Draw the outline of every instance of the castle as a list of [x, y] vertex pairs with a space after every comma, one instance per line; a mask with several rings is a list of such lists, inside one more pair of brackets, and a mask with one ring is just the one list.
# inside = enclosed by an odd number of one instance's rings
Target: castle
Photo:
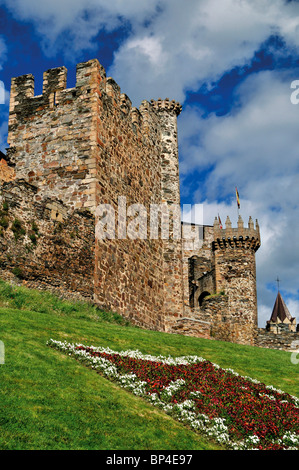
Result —
[[[101, 307], [115, 311], [135, 324], [145, 328], [168, 332], [223, 340], [258, 346], [260, 335], [257, 326], [256, 273], [255, 254], [261, 243], [258, 223], [250, 218], [247, 227], [239, 215], [238, 226], [233, 229], [228, 217], [224, 229], [220, 227], [217, 217], [213, 226], [180, 225], [179, 237], [174, 215], [180, 205], [177, 120], [182, 108], [179, 103], [166, 99], [143, 101], [138, 109], [133, 107], [130, 100], [112, 78], [107, 78], [104, 69], [96, 59], [77, 65], [75, 87], [67, 88], [67, 69], [63, 67], [47, 70], [43, 76], [43, 93], [36, 97], [34, 93], [34, 78], [30, 73], [11, 80], [7, 155], [0, 155], [1, 194], [0, 199], [0, 277], [9, 280], [17, 278], [29, 287], [49, 289], [64, 296], [91, 300]], [[149, 225], [145, 223], [142, 237], [129, 236], [127, 229], [130, 223], [136, 224], [136, 206], [149, 214], [154, 206], [171, 215], [168, 236], [152, 236]], [[113, 227], [117, 230], [118, 236], [99, 237], [96, 232], [104, 214], [99, 214], [98, 207], [109, 207], [114, 214]], [[263, 345], [269, 347], [263, 331]], [[283, 348], [287, 348], [291, 340], [283, 342]]]

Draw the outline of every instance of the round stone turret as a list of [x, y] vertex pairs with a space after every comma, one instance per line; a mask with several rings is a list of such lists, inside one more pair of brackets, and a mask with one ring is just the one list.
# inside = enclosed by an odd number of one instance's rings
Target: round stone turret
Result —
[[157, 100], [151, 100], [151, 103], [154, 109], [159, 110], [167, 110], [171, 111], [173, 110], [177, 116], [181, 113], [182, 109], [182, 105], [174, 100], [169, 101], [169, 97], [163, 100], [160, 98]]
[[225, 293], [229, 300], [229, 306], [225, 316], [226, 325], [229, 326], [231, 338], [235, 342], [247, 344], [254, 344], [256, 333], [257, 335], [257, 308], [256, 285], [256, 271], [255, 254], [261, 244], [259, 226], [257, 220], [255, 226], [251, 217], [249, 218], [248, 227], [245, 227], [241, 216], [239, 216], [237, 227], [233, 229], [229, 217], [227, 217], [224, 229], [220, 229], [219, 219], [215, 218], [213, 229], [213, 239], [212, 248], [214, 253], [215, 271], [215, 284], [217, 293]]

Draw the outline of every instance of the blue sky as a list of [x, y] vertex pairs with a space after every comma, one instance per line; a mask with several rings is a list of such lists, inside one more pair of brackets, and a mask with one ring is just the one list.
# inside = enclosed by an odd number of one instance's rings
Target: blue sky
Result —
[[38, 0], [0, 0], [0, 78], [4, 83], [6, 91], [6, 103], [0, 106], [0, 149], [6, 149], [9, 94], [11, 77], [33, 72], [35, 79], [36, 95], [41, 93], [43, 72], [50, 68], [65, 65], [68, 70], [68, 87], [74, 86], [76, 63], [96, 57], [105, 68], [108, 76], [112, 76], [137, 108], [144, 99], [170, 98], [178, 101], [184, 106], [178, 122], [182, 204], [204, 204], [204, 223], [212, 224], [215, 216], [219, 213], [223, 222], [228, 214], [234, 226], [238, 220], [234, 186], [238, 186], [241, 200], [241, 214], [246, 225], [250, 215], [259, 221], [263, 245], [257, 253], [259, 325], [263, 326], [270, 317], [276, 294], [276, 276], [281, 278], [280, 288], [292, 315], [299, 317], [299, 228], [298, 205], [299, 171], [299, 106], [290, 101], [292, 81], [299, 80], [299, 2], [279, 0], [128, 0], [53, 0], [49, 3]]

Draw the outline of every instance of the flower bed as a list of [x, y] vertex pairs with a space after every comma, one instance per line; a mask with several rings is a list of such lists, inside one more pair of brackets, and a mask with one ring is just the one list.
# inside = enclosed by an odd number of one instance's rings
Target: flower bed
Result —
[[299, 449], [299, 399], [248, 377], [243, 377], [230, 369], [222, 369], [218, 365], [197, 356], [189, 356], [177, 358], [143, 355], [137, 351], [115, 352], [108, 348], [97, 347], [50, 340], [48, 345], [74, 356], [85, 364], [99, 371], [107, 377], [116, 381], [123, 387], [144, 398], [194, 429], [204, 433], [231, 449], [255, 449], [266, 450]]

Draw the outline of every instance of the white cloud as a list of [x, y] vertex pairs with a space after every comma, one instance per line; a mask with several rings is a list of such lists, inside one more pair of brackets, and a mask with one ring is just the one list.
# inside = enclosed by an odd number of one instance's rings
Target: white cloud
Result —
[[[237, 209], [235, 197], [235, 185], [238, 185], [241, 201], [241, 214], [246, 225], [250, 214], [253, 219], [258, 218], [261, 232], [262, 244], [257, 254], [257, 268], [259, 300], [263, 314], [272, 309], [276, 295], [266, 287], [270, 284], [274, 285], [277, 274], [282, 279], [281, 288], [294, 297], [290, 309], [292, 315], [297, 316], [291, 309], [297, 307], [296, 298], [299, 292], [299, 219], [298, 214], [299, 162], [298, 137], [299, 105], [293, 105], [290, 100], [292, 76], [289, 72], [259, 72], [249, 78], [237, 89], [239, 106], [226, 116], [212, 115], [205, 120], [199, 110], [191, 109], [181, 116], [180, 126], [182, 166], [184, 177], [193, 173], [196, 167], [203, 171], [208, 170], [204, 184], [205, 192], [200, 185], [194, 195], [194, 202], [204, 204], [204, 222], [211, 225], [215, 216], [219, 211], [223, 224], [228, 214], [235, 227], [237, 222]], [[219, 198], [225, 198], [226, 202], [219, 203]]]
[[127, 42], [127, 50], [137, 51], [141, 54], [147, 57], [150, 63], [155, 66], [157, 65], [159, 66], [167, 57], [163, 55], [163, 51], [161, 43], [157, 37], [145, 37], [141, 39], [133, 39]]
[[[177, 0], [163, 1], [164, 8], [147, 27], [134, 27], [132, 37], [125, 41], [115, 54], [114, 63], [109, 72], [121, 85], [133, 100], [139, 102], [145, 98], [168, 97], [184, 102], [186, 90], [197, 90], [202, 83], [211, 84], [216, 81], [227, 71], [237, 66], [244, 66], [249, 63], [260, 46], [273, 34], [280, 33], [286, 41], [286, 47], [299, 47], [299, 37], [297, 30], [299, 23], [299, 5], [290, 5], [281, 0], [253, 0], [249, 1], [229, 0], [188, 0], [182, 7], [182, 2]], [[154, 61], [146, 48], [131, 46], [144, 43], [150, 40], [159, 45], [157, 59]]]
[[[239, 97], [239, 105], [228, 114], [220, 117], [214, 114], [204, 119], [198, 110], [187, 110], [186, 115], [182, 114], [179, 126], [182, 152], [184, 156], [182, 163], [182, 173], [187, 173], [196, 166], [203, 169], [212, 165], [216, 165], [207, 182], [207, 186], [219, 187], [227, 193], [232, 185], [237, 185], [250, 188], [250, 196], [261, 200], [262, 194], [266, 193], [271, 205], [294, 205], [296, 201], [296, 182], [298, 167], [298, 130], [299, 106], [291, 104], [290, 99], [291, 92], [290, 85], [292, 80], [290, 73], [266, 71], [250, 76], [237, 90]], [[191, 121], [191, 128], [187, 127]]]
[[147, 17], [151, 17], [155, 12], [158, 1], [150, 2], [146, 0], [115, 0], [108, 2], [104, 0], [53, 0], [49, 2], [37, 0], [2, 0], [7, 7], [17, 20], [23, 20], [32, 22], [40, 36], [44, 50], [49, 55], [55, 55], [58, 50], [62, 50], [67, 57], [76, 57], [77, 52], [88, 49], [94, 51], [97, 46], [95, 38], [100, 31], [111, 31], [126, 24], [126, 22], [143, 22]]
[[297, 322], [299, 321], [299, 301], [293, 299], [289, 299], [291, 300], [286, 301], [287, 308], [288, 308], [292, 316], [296, 318]]
[[[298, 235], [299, 223], [294, 224], [289, 227], [290, 221], [292, 214], [285, 214], [277, 222], [269, 210], [264, 210], [259, 212], [260, 206], [256, 201], [243, 199], [240, 212], [244, 223], [244, 227], [248, 227], [249, 216], [252, 216], [254, 223], [257, 215], [260, 228], [261, 238], [262, 243], [260, 248], [256, 253], [257, 294], [258, 300], [258, 321], [259, 327], [265, 327], [266, 321], [270, 319], [276, 296], [276, 279], [278, 275], [281, 281], [280, 286], [282, 294], [290, 311], [291, 315], [297, 317], [298, 322], [299, 320], [298, 278], [297, 274], [299, 267], [299, 252]], [[203, 201], [203, 223], [212, 226], [215, 218], [219, 213], [224, 229], [227, 216], [229, 217], [233, 227], [237, 227], [238, 213], [235, 199], [228, 203], [220, 202], [215, 200], [209, 201], [207, 200]], [[194, 222], [202, 223], [201, 217]]]
[[[76, 61], [76, 53], [88, 49], [94, 57], [97, 45], [95, 38], [100, 31], [108, 31], [127, 26], [127, 34], [114, 56], [114, 61], [107, 73], [114, 78], [137, 107], [143, 99], [166, 97], [184, 102], [187, 90], [197, 90], [204, 83], [210, 86], [233, 67], [249, 65], [255, 53], [272, 34], [279, 34], [285, 42], [285, 53], [299, 48], [299, 3], [282, 0], [156, 0], [144, 0], [71, 0], [44, 2], [37, 0], [2, 0], [18, 20], [30, 21], [35, 25], [47, 54], [54, 54], [62, 50]], [[279, 275], [282, 279], [282, 287], [294, 295], [298, 292], [299, 244], [299, 226], [297, 190], [299, 186], [298, 129], [299, 106], [290, 103], [290, 81], [299, 78], [278, 72], [264, 72], [251, 76], [238, 90], [237, 105], [229, 115], [221, 117], [214, 115], [205, 120], [200, 109], [185, 108], [180, 118], [179, 134], [182, 159], [181, 172], [183, 179], [196, 169], [209, 171], [204, 194], [199, 187], [194, 199], [204, 203], [205, 223], [213, 223], [214, 216], [220, 211], [224, 223], [227, 212], [236, 223], [236, 209], [233, 193], [236, 184], [240, 190], [242, 214], [246, 223], [250, 215], [259, 219], [262, 237], [262, 246], [257, 255], [260, 304], [264, 312], [273, 306], [273, 294], [265, 287]], [[5, 52], [5, 44], [0, 40], [0, 65]], [[219, 204], [217, 198], [231, 195], [233, 199]], [[97, 56], [101, 62], [101, 49]]]
[[66, 55], [76, 57], [77, 51], [90, 50], [92, 55], [100, 45], [94, 40], [101, 30], [111, 31], [119, 27], [127, 27], [128, 35], [115, 53], [114, 62], [109, 72], [138, 107], [141, 100], [168, 96], [184, 102], [186, 89], [196, 90], [201, 83], [215, 81], [225, 72], [236, 66], [242, 66], [249, 62], [260, 45], [273, 33], [280, 33], [288, 46], [298, 48], [299, 6], [297, 2], [287, 2], [281, 0], [189, 0], [185, 3], [180, 0], [116, 0], [109, 2], [105, 0], [71, 0], [44, 2], [37, 0], [2, 0], [18, 20], [32, 21], [41, 37], [41, 41], [48, 54], [55, 54], [58, 49], [63, 50]]

